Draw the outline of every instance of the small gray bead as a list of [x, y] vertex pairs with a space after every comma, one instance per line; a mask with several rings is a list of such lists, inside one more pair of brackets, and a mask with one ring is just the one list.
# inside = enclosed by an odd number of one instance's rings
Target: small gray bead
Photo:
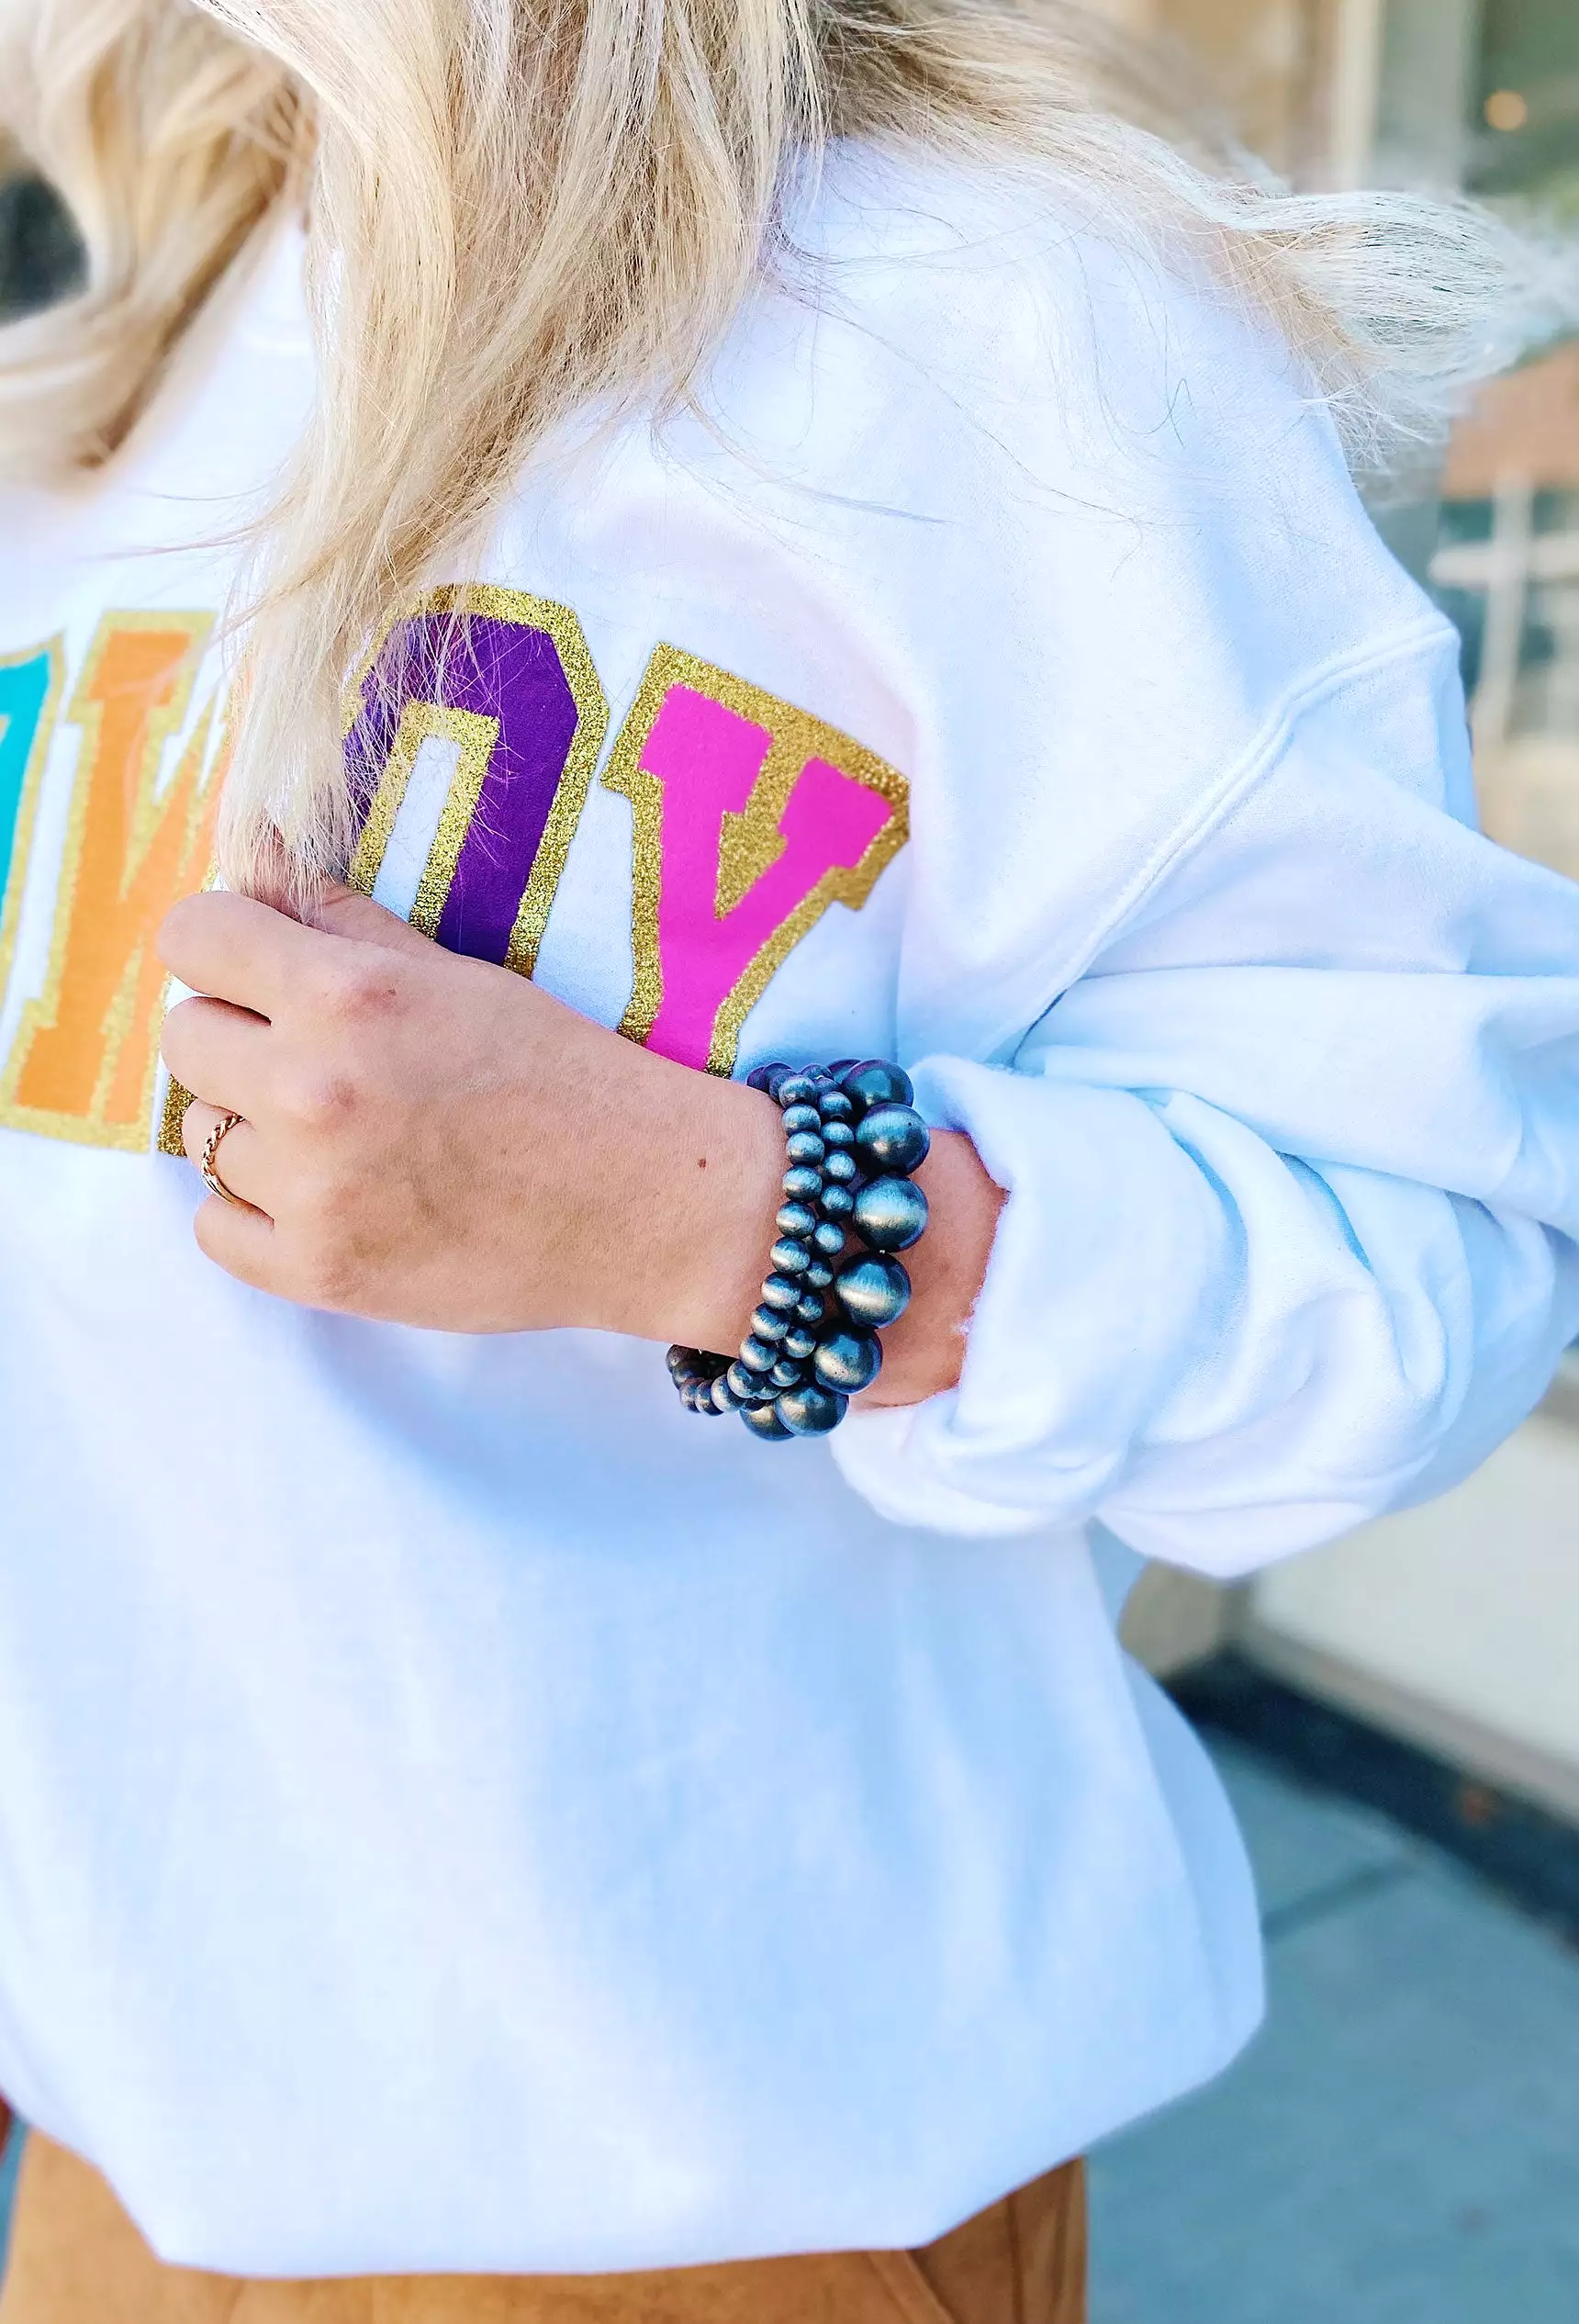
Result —
[[723, 1374], [715, 1379], [711, 1389], [711, 1397], [714, 1411], [723, 1413], [740, 1409], [744, 1399], [737, 1396], [730, 1386], [727, 1374]]
[[823, 1387], [850, 1396], [868, 1387], [881, 1368], [883, 1349], [873, 1332], [847, 1330], [833, 1334], [818, 1347], [812, 1365], [816, 1379]]
[[807, 1274], [812, 1263], [811, 1253], [805, 1243], [782, 1238], [772, 1246], [769, 1256], [771, 1269], [777, 1274], [800, 1276]]
[[738, 1361], [748, 1372], [765, 1374], [778, 1359], [778, 1347], [749, 1334], [742, 1342]]
[[792, 1311], [802, 1296], [802, 1285], [790, 1274], [775, 1273], [770, 1274], [764, 1283], [760, 1296], [761, 1303], [765, 1307], [785, 1312]]
[[803, 1364], [790, 1359], [782, 1358], [775, 1364], [767, 1376], [770, 1385], [780, 1391], [798, 1386], [805, 1376]]
[[848, 1401], [844, 1395], [810, 1384], [790, 1389], [778, 1398], [773, 1408], [783, 1424], [796, 1435], [815, 1435], [828, 1432], [843, 1420]]
[[847, 1123], [852, 1119], [855, 1109], [851, 1099], [842, 1088], [834, 1087], [823, 1091], [819, 1099], [820, 1113], [825, 1123]]
[[760, 1341], [771, 1343], [780, 1342], [791, 1327], [787, 1314], [760, 1304], [753, 1312], [750, 1320], [751, 1335]]
[[832, 1184], [847, 1185], [856, 1180], [858, 1174], [858, 1167], [853, 1154], [835, 1151], [826, 1157], [822, 1175]]
[[815, 1103], [818, 1093], [818, 1085], [813, 1076], [801, 1071], [786, 1075], [778, 1082], [773, 1093], [781, 1106], [787, 1109], [794, 1106]]
[[820, 1130], [822, 1117], [818, 1106], [812, 1104], [798, 1104], [784, 1107], [782, 1116], [783, 1127], [787, 1136], [807, 1131], [816, 1132]]
[[692, 1352], [677, 1343], [670, 1346], [666, 1352], [666, 1362], [671, 1375], [676, 1375], [688, 1367]]
[[834, 1269], [821, 1257], [813, 1257], [809, 1255], [809, 1261], [804, 1272], [804, 1279], [809, 1288], [818, 1291], [825, 1290], [832, 1284], [834, 1277]]
[[927, 1224], [928, 1207], [924, 1193], [910, 1180], [895, 1177], [879, 1177], [862, 1186], [856, 1198], [855, 1223], [861, 1236], [876, 1250], [899, 1252], [908, 1248], [920, 1239]]
[[813, 1356], [819, 1343], [815, 1332], [803, 1325], [798, 1324], [790, 1328], [780, 1344], [784, 1355], [803, 1364]]
[[814, 1326], [824, 1321], [828, 1309], [827, 1301], [819, 1292], [806, 1291], [798, 1298], [794, 1311], [797, 1318], [805, 1324]]
[[812, 1238], [818, 1223], [816, 1214], [809, 1207], [801, 1204], [789, 1203], [777, 1212], [776, 1223], [780, 1234], [801, 1240]]
[[801, 1131], [792, 1135], [786, 1140], [786, 1158], [791, 1165], [820, 1164], [823, 1160], [825, 1151], [824, 1140], [815, 1131]]
[[785, 1172], [781, 1180], [781, 1189], [789, 1199], [800, 1201], [811, 1201], [816, 1198], [822, 1187], [823, 1174], [815, 1166], [795, 1165]]
[[770, 1402], [741, 1409], [741, 1420], [754, 1435], [767, 1441], [788, 1441], [794, 1432], [784, 1425], [778, 1416], [774, 1404]]
[[861, 1121], [856, 1133], [856, 1149], [864, 1166], [871, 1172], [910, 1176], [925, 1158], [930, 1149], [930, 1134], [921, 1116], [911, 1106], [893, 1104], [871, 1106]]
[[911, 1289], [909, 1275], [900, 1260], [874, 1253], [861, 1257], [843, 1269], [836, 1279], [835, 1293], [839, 1305], [857, 1323], [873, 1329], [887, 1326], [899, 1319], [910, 1302]]
[[767, 1387], [765, 1378], [749, 1371], [738, 1360], [729, 1366], [724, 1375], [729, 1387], [742, 1403], [754, 1401], [772, 1393]]
[[813, 1225], [812, 1241], [818, 1251], [827, 1257], [835, 1257], [843, 1251], [845, 1241], [845, 1228], [834, 1221], [827, 1220]]
[[832, 1151], [837, 1150], [849, 1151], [856, 1143], [856, 1131], [847, 1120], [832, 1120], [824, 1122], [821, 1132], [825, 1145]]
[[831, 1184], [823, 1189], [818, 1205], [827, 1218], [834, 1219], [849, 1218], [854, 1209], [854, 1196], [845, 1185]]

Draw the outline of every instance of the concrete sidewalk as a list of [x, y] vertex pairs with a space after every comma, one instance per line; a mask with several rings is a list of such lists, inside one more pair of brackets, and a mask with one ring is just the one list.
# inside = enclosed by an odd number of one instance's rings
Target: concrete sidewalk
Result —
[[1244, 2061], [1212, 2090], [1110, 2145], [1093, 2159], [1093, 2324], [1574, 2324], [1579, 2318], [1579, 1953], [1383, 1819], [1295, 1784], [1236, 1746], [1215, 1746], [1256, 1862], [1270, 1948], [1269, 2025]]

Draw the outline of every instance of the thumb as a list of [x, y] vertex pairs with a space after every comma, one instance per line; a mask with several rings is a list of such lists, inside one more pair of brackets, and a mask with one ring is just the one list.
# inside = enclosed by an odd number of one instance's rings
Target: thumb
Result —
[[308, 914], [304, 915], [308, 924], [328, 934], [346, 940], [373, 944], [393, 951], [431, 955], [433, 941], [410, 926], [408, 922], [362, 893], [333, 881], [326, 882], [314, 898]]

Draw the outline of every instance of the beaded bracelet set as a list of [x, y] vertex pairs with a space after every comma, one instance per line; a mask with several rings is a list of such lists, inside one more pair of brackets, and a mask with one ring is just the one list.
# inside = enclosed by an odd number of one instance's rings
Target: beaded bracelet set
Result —
[[[901, 1068], [882, 1061], [843, 1062], [801, 1072], [778, 1063], [758, 1068], [747, 1081], [779, 1104], [787, 1140], [783, 1194], [768, 1274], [737, 1356], [673, 1346], [666, 1359], [679, 1396], [692, 1412], [715, 1416], [735, 1411], [755, 1435], [772, 1441], [827, 1433], [844, 1419], [850, 1398], [876, 1379], [883, 1356], [878, 1332], [901, 1316], [911, 1297], [911, 1278], [896, 1254], [916, 1243], [927, 1226], [927, 1199], [912, 1177], [929, 1151], [929, 1130], [913, 1106], [913, 1084]], [[852, 1236], [863, 1248], [845, 1255]]]

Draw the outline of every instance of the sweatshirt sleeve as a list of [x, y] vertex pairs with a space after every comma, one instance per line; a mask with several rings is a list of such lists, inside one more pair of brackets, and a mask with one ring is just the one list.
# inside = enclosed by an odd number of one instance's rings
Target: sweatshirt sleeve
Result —
[[[1331, 679], [1303, 705], [1262, 771], [1188, 845], [1003, 1062], [933, 1053], [915, 1066], [918, 1102], [933, 1121], [966, 1131], [1008, 1197], [956, 1389], [913, 1409], [856, 1413], [833, 1443], [846, 1479], [890, 1519], [963, 1533], [1002, 1534], [1097, 1518], [1142, 1554], [1230, 1577], [1442, 1489], [1473, 1468], [1540, 1398], [1579, 1310], [1579, 889], [1494, 847], [1466, 821], [1467, 755], [1450, 641], [1437, 637]], [[1405, 735], [1420, 764], [1387, 756]]]

